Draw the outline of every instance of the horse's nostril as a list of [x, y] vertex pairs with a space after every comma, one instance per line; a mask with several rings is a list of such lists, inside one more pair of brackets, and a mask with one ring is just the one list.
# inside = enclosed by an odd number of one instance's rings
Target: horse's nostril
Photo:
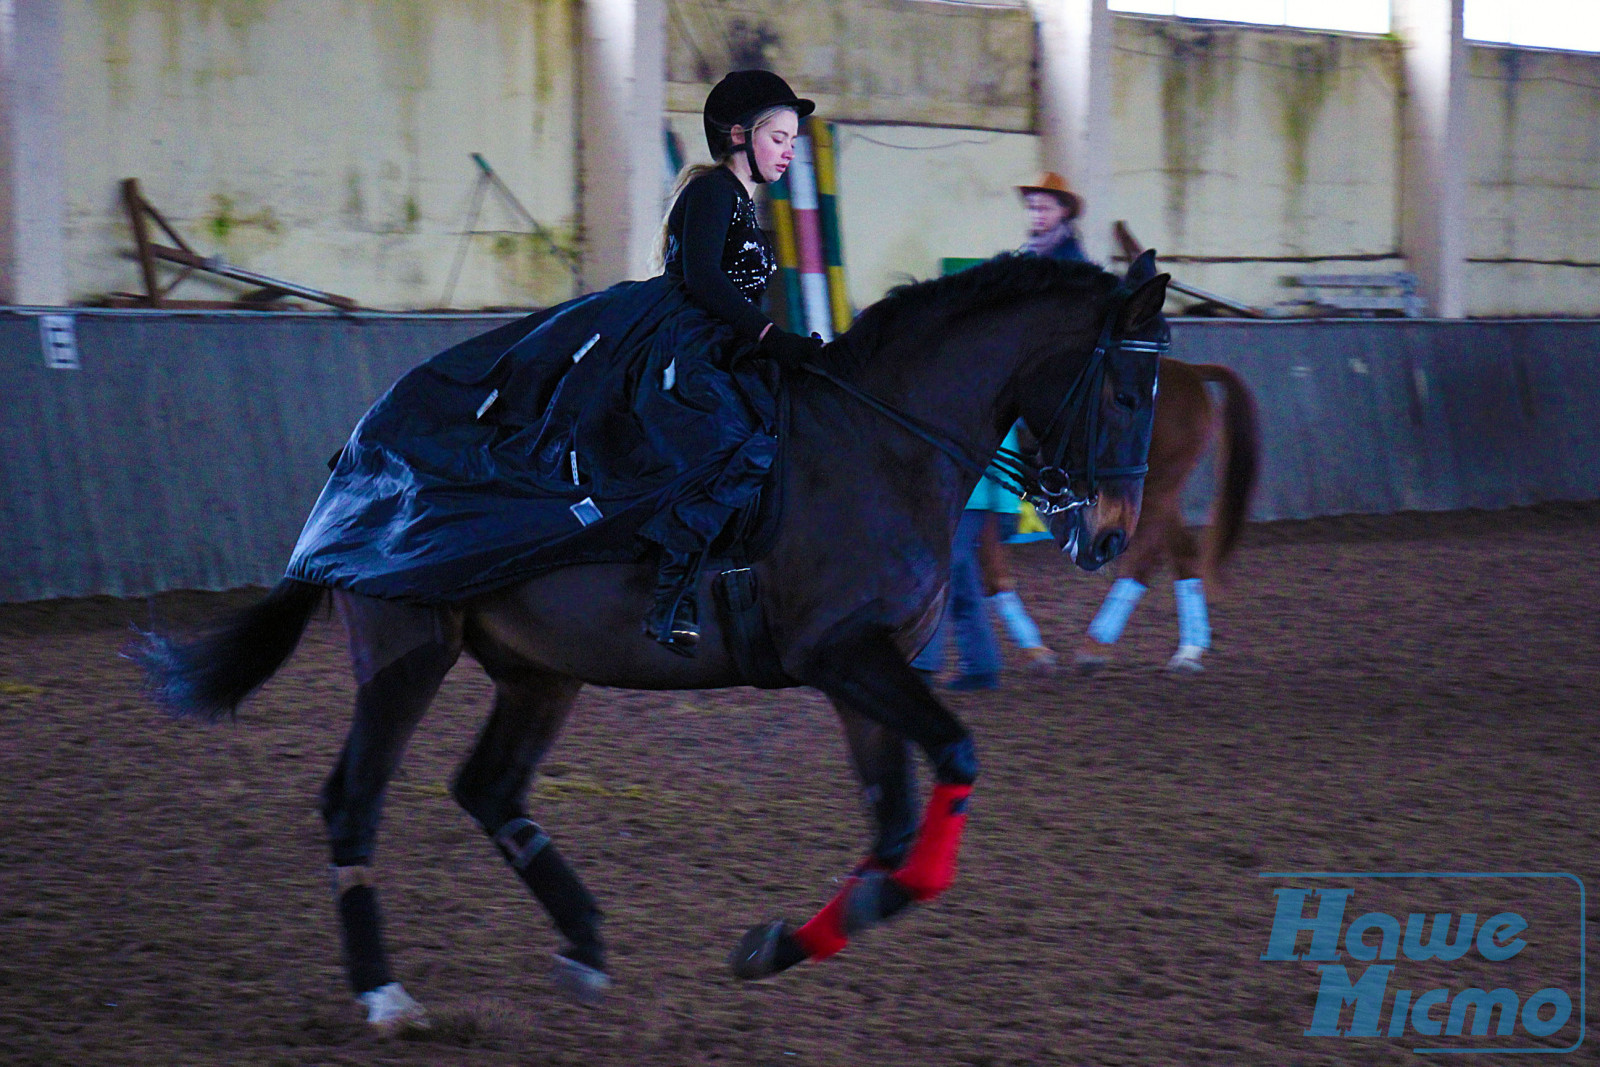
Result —
[[1100, 540], [1098, 556], [1103, 560], [1110, 560], [1120, 555], [1126, 546], [1127, 539], [1125, 533], [1120, 529], [1112, 529], [1103, 534]]

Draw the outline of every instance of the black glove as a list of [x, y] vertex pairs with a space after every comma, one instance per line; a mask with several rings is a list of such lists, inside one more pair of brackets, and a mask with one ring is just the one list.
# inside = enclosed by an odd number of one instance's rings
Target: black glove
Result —
[[760, 343], [757, 355], [772, 359], [785, 369], [796, 369], [803, 363], [812, 359], [823, 346], [822, 340], [816, 336], [803, 336], [782, 329], [774, 325]]

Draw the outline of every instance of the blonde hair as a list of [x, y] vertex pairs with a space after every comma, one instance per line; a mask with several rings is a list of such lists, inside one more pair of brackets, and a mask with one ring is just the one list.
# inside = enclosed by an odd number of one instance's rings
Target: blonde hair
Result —
[[[742, 144], [732, 145], [715, 162], [689, 164], [679, 172], [667, 197], [667, 207], [659, 230], [652, 257], [652, 268], [658, 271], [664, 268], [667, 248], [670, 237], [670, 216], [679, 196], [688, 185], [696, 179], [721, 167], [728, 166], [732, 159], [745, 148]], [[768, 108], [753, 116], [746, 131], [747, 142], [764, 126], [781, 112], [794, 110], [791, 106], [781, 105]], [[718, 124], [716, 128], [725, 136], [731, 136], [732, 126], [724, 128]]]

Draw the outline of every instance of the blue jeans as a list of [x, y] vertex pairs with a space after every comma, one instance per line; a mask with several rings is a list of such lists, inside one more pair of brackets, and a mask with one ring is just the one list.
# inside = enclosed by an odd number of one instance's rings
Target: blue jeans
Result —
[[953, 634], [959, 651], [959, 670], [962, 675], [998, 674], [1001, 666], [999, 645], [993, 630], [984, 596], [978, 558], [978, 547], [983, 526], [989, 513], [981, 510], [966, 510], [959, 521], [952, 552], [950, 588], [940, 622], [933, 637], [913, 661], [912, 666], [919, 670], [938, 671], [943, 667], [945, 650]]

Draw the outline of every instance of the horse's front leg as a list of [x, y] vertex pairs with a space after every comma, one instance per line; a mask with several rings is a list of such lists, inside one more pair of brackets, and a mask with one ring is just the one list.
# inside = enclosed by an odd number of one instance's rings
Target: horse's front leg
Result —
[[[807, 959], [821, 960], [844, 948], [851, 935], [898, 914], [910, 904], [932, 900], [952, 884], [970, 795], [978, 769], [971, 736], [957, 718], [937, 701], [885, 630], [875, 630], [819, 649], [805, 678], [825, 692], [840, 710], [852, 757], [877, 817], [878, 833], [871, 855], [846, 880], [834, 898], [806, 924], [794, 929], [781, 920], [751, 929], [736, 947], [730, 961], [737, 976], [753, 979], [767, 977]], [[923, 749], [934, 769], [935, 784], [920, 826], [911, 834], [914, 793], [906, 739]]]

